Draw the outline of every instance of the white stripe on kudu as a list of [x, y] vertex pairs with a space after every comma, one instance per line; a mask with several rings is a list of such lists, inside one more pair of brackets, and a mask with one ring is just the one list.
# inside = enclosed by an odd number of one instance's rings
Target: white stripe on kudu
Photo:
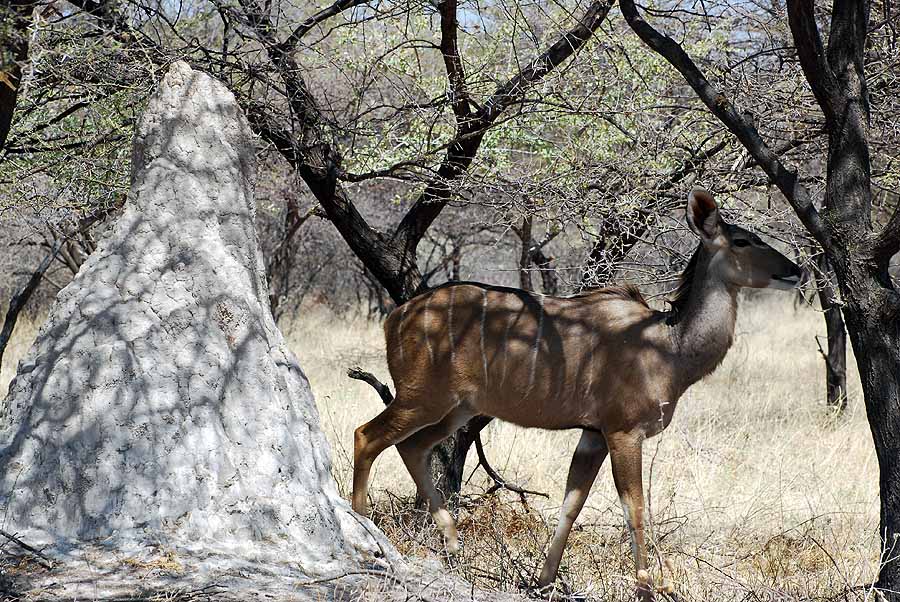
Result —
[[429, 295], [425, 302], [425, 306], [423, 312], [424, 316], [423, 317], [424, 326], [422, 330], [429, 355], [431, 363], [435, 364], [435, 356], [433, 347], [428, 336], [428, 332], [430, 324], [429, 307], [431, 299]]
[[480, 328], [480, 349], [482, 358], [483, 372], [485, 383], [485, 387], [489, 386], [488, 379], [488, 366], [486, 350], [485, 332], [487, 315], [488, 295], [487, 289], [482, 289], [482, 312]]
[[454, 334], [453, 325], [453, 310], [455, 299], [456, 287], [450, 287], [450, 300], [448, 306], [448, 333], [450, 353], [450, 359], [451, 363], [454, 361], [455, 357]]
[[544, 309], [545, 297], [544, 295], [538, 295], [539, 307], [539, 316], [537, 330], [532, 352], [531, 365], [528, 387], [528, 393], [530, 393], [534, 383], [536, 371], [537, 361], [544, 323], [545, 315]]

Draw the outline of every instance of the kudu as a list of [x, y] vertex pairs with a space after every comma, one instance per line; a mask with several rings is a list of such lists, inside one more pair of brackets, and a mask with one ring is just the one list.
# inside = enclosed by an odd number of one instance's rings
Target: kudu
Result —
[[538, 583], [543, 587], [555, 580], [567, 538], [607, 453], [611, 458], [613, 475], [631, 538], [640, 596], [652, 596], [644, 534], [642, 467], [642, 441], [661, 432], [671, 420], [677, 401], [689, 386], [710, 373], [720, 364], [733, 341], [739, 287], [793, 288], [802, 273], [795, 264], [747, 230], [722, 221], [714, 197], [697, 188], [687, 198], [687, 224], [701, 241], [685, 270], [669, 312], [651, 310], [637, 290], [629, 287], [606, 288], [568, 297], [548, 297], [519, 290], [472, 283], [451, 283], [422, 294], [396, 309], [385, 322], [387, 358], [397, 397], [382, 413], [355, 431], [353, 507], [360, 515], [366, 512], [368, 475], [374, 459], [387, 447], [395, 445], [453, 553], [459, 548], [455, 524], [431, 479], [427, 460], [431, 449], [475, 415], [488, 415], [526, 427], [583, 430], [570, 467], [558, 524]]

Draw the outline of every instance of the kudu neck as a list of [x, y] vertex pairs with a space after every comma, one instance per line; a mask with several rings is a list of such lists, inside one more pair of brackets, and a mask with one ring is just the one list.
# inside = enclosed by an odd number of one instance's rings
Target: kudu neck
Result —
[[680, 367], [688, 386], [712, 372], [724, 358], [733, 341], [737, 308], [737, 287], [726, 282], [710, 270], [711, 254], [701, 245], [697, 250], [683, 276], [685, 280], [679, 290], [679, 298], [674, 302], [670, 323], [676, 353], [679, 357]]

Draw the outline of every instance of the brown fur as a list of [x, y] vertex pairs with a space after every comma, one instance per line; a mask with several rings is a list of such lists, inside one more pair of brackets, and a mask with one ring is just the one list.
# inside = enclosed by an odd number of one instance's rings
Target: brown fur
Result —
[[682, 315], [689, 300], [697, 264], [702, 250], [702, 245], [698, 245], [685, 268], [679, 279], [679, 284], [669, 300], [672, 310], [672, 316], [670, 322], [676, 321], [678, 316]]

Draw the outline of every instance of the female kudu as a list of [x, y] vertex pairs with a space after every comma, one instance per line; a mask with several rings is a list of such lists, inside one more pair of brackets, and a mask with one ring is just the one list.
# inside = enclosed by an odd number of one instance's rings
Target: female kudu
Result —
[[708, 192], [696, 188], [687, 199], [687, 223], [701, 241], [682, 277], [670, 312], [652, 311], [635, 288], [602, 289], [567, 298], [540, 296], [520, 290], [469, 283], [451, 283], [416, 297], [394, 311], [385, 322], [388, 365], [396, 387], [396, 398], [381, 414], [356, 430], [352, 503], [356, 513], [366, 513], [368, 475], [373, 461], [387, 447], [395, 445], [453, 553], [459, 547], [455, 525], [429, 475], [427, 459], [431, 449], [475, 415], [487, 415], [527, 427], [550, 429], [582, 428], [583, 432], [572, 460], [559, 519], [539, 581], [543, 587], [555, 580], [567, 537], [607, 454], [611, 457], [613, 475], [631, 538], [641, 596], [650, 596], [651, 586], [644, 535], [642, 472], [642, 441], [662, 431], [670, 422], [678, 399], [690, 385], [715, 370], [732, 344], [739, 287], [792, 288], [799, 280], [801, 269], [754, 234], [721, 220], [716, 202]]

